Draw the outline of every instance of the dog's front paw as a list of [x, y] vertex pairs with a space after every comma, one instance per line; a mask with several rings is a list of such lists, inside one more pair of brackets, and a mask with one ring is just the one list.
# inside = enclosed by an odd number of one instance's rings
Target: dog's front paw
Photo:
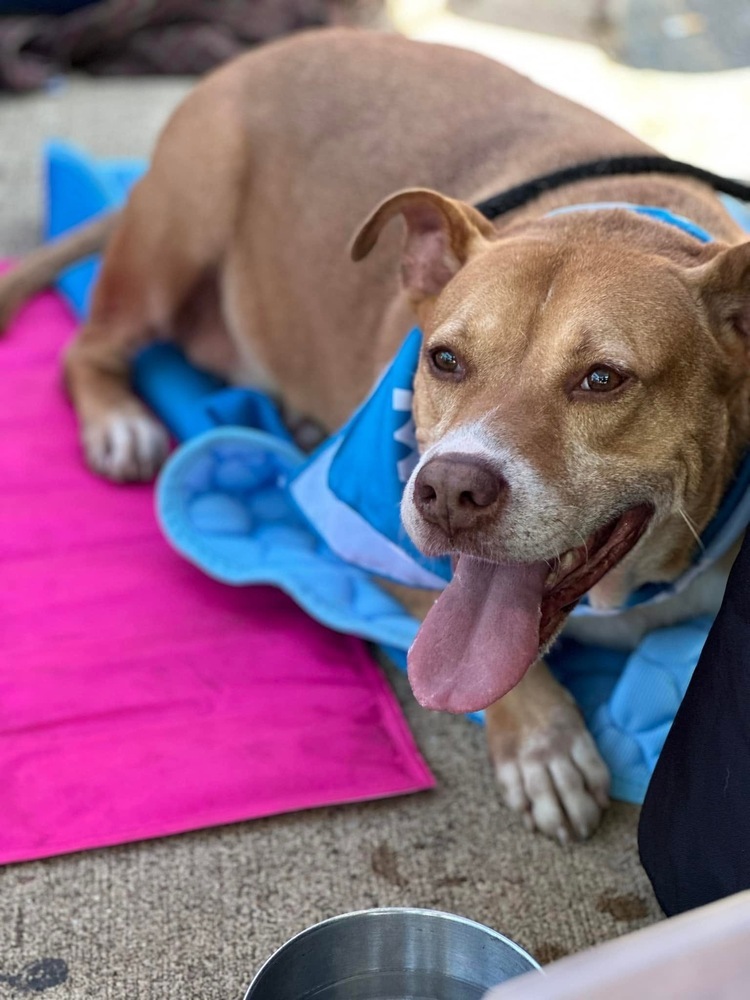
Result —
[[559, 703], [532, 721], [520, 719], [502, 710], [502, 702], [488, 710], [488, 732], [490, 753], [502, 796], [507, 806], [521, 814], [527, 829], [540, 831], [564, 844], [572, 838], [587, 839], [598, 827], [603, 811], [609, 805], [609, 774], [575, 704]]
[[107, 478], [119, 482], [151, 480], [166, 458], [169, 448], [169, 435], [164, 426], [143, 407], [135, 401], [132, 406], [110, 411], [95, 421], [85, 421], [82, 432], [82, 443], [87, 461], [92, 470]]

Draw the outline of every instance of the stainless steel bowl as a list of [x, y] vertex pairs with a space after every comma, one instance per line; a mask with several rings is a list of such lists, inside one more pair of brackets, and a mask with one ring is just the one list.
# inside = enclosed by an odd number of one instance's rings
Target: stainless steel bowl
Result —
[[384, 908], [343, 914], [306, 929], [283, 945], [260, 969], [249, 988], [244, 1000], [480, 1000], [489, 988], [524, 973], [539, 969], [538, 963], [512, 941], [486, 926], [453, 914], [414, 908]]

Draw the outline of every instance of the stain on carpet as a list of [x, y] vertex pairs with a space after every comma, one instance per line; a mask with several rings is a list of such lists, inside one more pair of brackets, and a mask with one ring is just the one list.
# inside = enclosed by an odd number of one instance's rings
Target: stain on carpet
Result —
[[442, 888], [452, 888], [462, 886], [466, 884], [469, 881], [467, 876], [459, 875], [448, 875], [441, 878], [436, 881], [436, 886]]
[[66, 982], [68, 978], [68, 966], [64, 960], [55, 958], [43, 958], [24, 966], [18, 974], [0, 973], [0, 986], [4, 985], [8, 986], [15, 992], [22, 994], [29, 994], [40, 993], [56, 987]]
[[649, 913], [648, 903], [641, 897], [634, 893], [612, 894], [604, 892], [600, 895], [596, 904], [596, 908], [599, 912], [608, 914], [618, 921], [627, 922], [646, 918]]
[[382, 842], [372, 851], [371, 862], [372, 871], [377, 875], [383, 878], [391, 884], [399, 888], [405, 888], [408, 884], [408, 880], [398, 870], [398, 856], [391, 846], [386, 842]]

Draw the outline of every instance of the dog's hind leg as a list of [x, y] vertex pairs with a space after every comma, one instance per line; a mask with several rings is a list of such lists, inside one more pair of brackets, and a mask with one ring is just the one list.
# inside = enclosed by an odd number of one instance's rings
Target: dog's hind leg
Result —
[[133, 393], [129, 378], [131, 361], [139, 349], [154, 339], [206, 340], [204, 327], [211, 326], [218, 339], [226, 332], [216, 309], [216, 323], [206, 324], [206, 305], [215, 300], [218, 276], [242, 198], [246, 164], [246, 136], [237, 119], [241, 105], [233, 88], [233, 77], [220, 72], [196, 89], [176, 111], [159, 140], [149, 172], [133, 189], [107, 245], [89, 316], [65, 356], [66, 381], [81, 424], [81, 436], [88, 463], [98, 473], [117, 481], [151, 479], [167, 453], [168, 437], [166, 430]]
[[167, 431], [135, 396], [130, 385], [130, 363], [138, 350], [156, 335], [154, 303], [159, 298], [163, 320], [167, 318], [169, 300], [175, 295], [166, 274], [161, 274], [156, 240], [142, 218], [145, 210], [140, 190], [136, 189], [111, 239], [94, 293], [90, 317], [66, 351], [65, 358], [66, 383], [79, 419], [81, 439], [87, 462], [94, 471], [117, 481], [140, 480], [152, 477], [167, 454], [168, 436]]
[[215, 231], [201, 229], [200, 215], [149, 174], [134, 190], [108, 246], [94, 294], [90, 316], [65, 354], [66, 382], [80, 422], [82, 444], [88, 464], [95, 471], [115, 481], [150, 480], [168, 453], [168, 435], [165, 428], [133, 393], [130, 382], [130, 367], [134, 356], [146, 343], [178, 334], [179, 317], [189, 299], [210, 281], [216, 266], [219, 242]]

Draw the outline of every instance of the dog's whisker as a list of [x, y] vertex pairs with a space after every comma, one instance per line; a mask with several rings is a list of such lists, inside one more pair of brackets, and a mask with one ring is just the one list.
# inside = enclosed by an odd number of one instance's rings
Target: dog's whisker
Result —
[[685, 511], [681, 505], [678, 505], [677, 511], [685, 522], [696, 542], [702, 551], [705, 551], [705, 546], [701, 539], [696, 527], [689, 516]]

